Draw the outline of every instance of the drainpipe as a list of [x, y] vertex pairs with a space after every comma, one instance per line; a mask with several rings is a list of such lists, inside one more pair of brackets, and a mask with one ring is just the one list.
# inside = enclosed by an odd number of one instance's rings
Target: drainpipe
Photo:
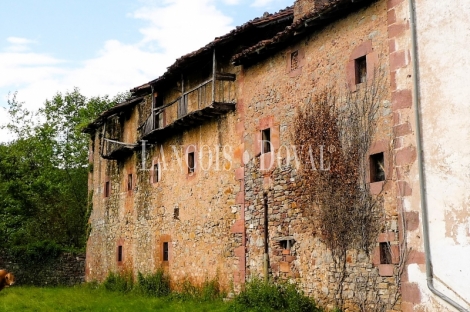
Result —
[[269, 279], [268, 261], [269, 263], [268, 253], [269, 249], [268, 242], [268, 200], [266, 192], [264, 195], [264, 245], [263, 264], [263, 268], [264, 278], [267, 283]]
[[413, 78], [413, 104], [415, 116], [417, 154], [419, 177], [420, 195], [422, 215], [422, 223], [426, 270], [427, 286], [432, 293], [458, 310], [462, 312], [468, 312], [468, 310], [436, 289], [433, 284], [433, 269], [431, 259], [428, 214], [428, 209], [426, 195], [426, 183], [425, 178], [422, 142], [420, 108], [419, 87], [419, 71], [418, 60], [417, 39], [414, 0], [409, 0], [410, 22], [412, 50]]

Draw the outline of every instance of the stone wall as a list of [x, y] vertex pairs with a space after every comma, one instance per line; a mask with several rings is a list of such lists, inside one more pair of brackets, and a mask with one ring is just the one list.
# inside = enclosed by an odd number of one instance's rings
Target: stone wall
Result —
[[24, 264], [5, 254], [6, 253], [0, 253], [0, 268], [11, 272], [15, 275], [16, 285], [54, 286], [59, 285], [63, 285], [70, 286], [80, 284], [85, 281], [85, 254], [75, 254], [65, 253], [54, 259], [48, 259], [48, 260], [38, 264]]

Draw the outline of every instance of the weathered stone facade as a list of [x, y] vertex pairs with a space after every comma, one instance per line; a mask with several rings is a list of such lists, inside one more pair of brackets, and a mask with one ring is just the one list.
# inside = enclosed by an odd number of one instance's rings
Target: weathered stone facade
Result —
[[[401, 279], [407, 253], [404, 220], [411, 226], [414, 214], [403, 211], [403, 200], [412, 194], [406, 178], [416, 157], [416, 149], [407, 137], [412, 133], [409, 118], [410, 90], [399, 88], [410, 72], [402, 70], [409, 61], [407, 51], [396, 49], [407, 26], [398, 20], [393, 8], [398, 1], [387, 0], [354, 2], [338, 0], [299, 1], [284, 13], [257, 19], [255, 23], [279, 22], [266, 25], [266, 37], [247, 45], [243, 36], [249, 37], [251, 28], [243, 28], [242, 34], [229, 49], [224, 48], [232, 34], [178, 60], [163, 77], [133, 90], [135, 97], [145, 96], [118, 112], [122, 125], [122, 136], [113, 138], [132, 146], [128, 154], [110, 159], [102, 153], [108, 125], [116, 112], [92, 127], [93, 172], [90, 177], [90, 189], [93, 193], [93, 211], [90, 218], [91, 232], [87, 249], [87, 280], [103, 280], [109, 271], [127, 270], [147, 273], [164, 266], [175, 282], [189, 277], [196, 283], [217, 276], [224, 287], [239, 289], [245, 281], [255, 276], [295, 281], [301, 289], [327, 307], [341, 301], [345, 310], [400, 311], [403, 295], [406, 307], [409, 301]], [[293, 124], [298, 110], [313, 103], [314, 95], [328, 86], [339, 92], [358, 92], [362, 82], [357, 69], [360, 61], [367, 78], [379, 72], [384, 76], [385, 95], [380, 104], [378, 124], [368, 155], [382, 154], [385, 181], [370, 181], [371, 194], [383, 196], [381, 230], [369, 255], [365, 250], [348, 250], [344, 269], [339, 269], [320, 232], [305, 212], [311, 205], [295, 154]], [[210, 68], [199, 69], [192, 58], [200, 57], [210, 63], [214, 49], [212, 81]], [[293, 24], [280, 32], [269, 30], [280, 23]], [[213, 93], [210, 106], [202, 105], [207, 93]], [[234, 83], [217, 87], [215, 77]], [[382, 246], [388, 246], [390, 259], [384, 259]], [[271, 146], [267, 151], [262, 140], [270, 140]], [[217, 96], [230, 99], [226, 102], [216, 100]], [[146, 133], [149, 122], [153, 127]], [[185, 106], [172, 106], [174, 102]]]

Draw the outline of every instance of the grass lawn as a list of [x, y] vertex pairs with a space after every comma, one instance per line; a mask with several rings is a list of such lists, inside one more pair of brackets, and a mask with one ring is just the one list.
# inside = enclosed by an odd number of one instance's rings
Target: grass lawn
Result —
[[128, 311], [138, 312], [143, 311], [193, 311], [197, 312], [210, 311], [227, 311], [228, 305], [220, 301], [202, 303], [191, 301], [184, 301], [145, 297], [134, 293], [124, 294], [117, 292], [111, 292], [100, 288], [94, 289], [90, 287], [82, 286], [68, 288], [64, 287], [53, 288], [25, 287], [20, 287], [14, 286], [0, 291], [0, 311], [42, 311], [46, 312], [59, 311], [117, 311], [121, 312]]

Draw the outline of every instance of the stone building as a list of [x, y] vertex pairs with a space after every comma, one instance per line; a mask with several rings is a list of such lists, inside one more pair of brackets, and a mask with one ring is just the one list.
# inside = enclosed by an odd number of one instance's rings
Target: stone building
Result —
[[[434, 252], [439, 268], [445, 272], [437, 287], [452, 299], [450, 304], [427, 290], [425, 270], [430, 264], [426, 249], [426, 235], [421, 214], [420, 183], [425, 179], [435, 188], [444, 187], [433, 172], [426, 178], [419, 175], [419, 136], [414, 118], [419, 113], [412, 104], [415, 72], [411, 56], [416, 54], [412, 41], [427, 50], [434, 39], [431, 22], [423, 16], [443, 9], [429, 0], [418, 0], [418, 41], [413, 36], [413, 16], [406, 0], [297, 0], [292, 7], [252, 20], [194, 52], [179, 58], [161, 77], [133, 89], [131, 98], [101, 114], [85, 131], [91, 135], [90, 157], [93, 167], [89, 181], [93, 207], [90, 219], [90, 235], [87, 246], [86, 274], [88, 280], [103, 280], [110, 271], [152, 272], [163, 266], [175, 283], [187, 278], [197, 283], [217, 276], [223, 287], [238, 289], [253, 276], [291, 280], [323, 306], [341, 305], [347, 311], [446, 311], [456, 301], [462, 306], [468, 303], [468, 285], [453, 280], [459, 274], [444, 266], [446, 251], [469, 255], [468, 211], [457, 207], [458, 202], [469, 202], [462, 189], [453, 189], [457, 195], [451, 207], [440, 210], [435, 207], [433, 218], [441, 222], [431, 233], [441, 246], [453, 240], [444, 250]], [[307, 212], [313, 206], [295, 152], [295, 126], [297, 113], [315, 102], [315, 95], [326, 89], [339, 94], [358, 94], [380, 76], [384, 92], [380, 99], [376, 128], [365, 157], [366, 190], [375, 198], [380, 198], [380, 223], [374, 237], [368, 248], [348, 249], [341, 268], [325, 242], [325, 236]], [[439, 104], [434, 97], [422, 97], [429, 105], [423, 116], [427, 122], [441, 125], [442, 140], [450, 140], [455, 148], [459, 145], [445, 129], [455, 116], [448, 116], [445, 122], [437, 119]], [[423, 155], [432, 155], [429, 166], [446, 163], [447, 150], [431, 144]], [[435, 79], [430, 79], [426, 70], [420, 89], [437, 88]], [[464, 161], [458, 185], [463, 187], [468, 170]], [[464, 1], [446, 11], [449, 16], [458, 15]], [[323, 155], [329, 153], [318, 145], [312, 152]], [[452, 263], [467, 273], [456, 256]], [[437, 56], [425, 53], [424, 64]], [[436, 170], [447, 177], [447, 169], [437, 166]], [[460, 106], [456, 95], [453, 102], [456, 109]], [[461, 120], [462, 126], [468, 130], [468, 122]], [[429, 137], [433, 129], [424, 128]]]

